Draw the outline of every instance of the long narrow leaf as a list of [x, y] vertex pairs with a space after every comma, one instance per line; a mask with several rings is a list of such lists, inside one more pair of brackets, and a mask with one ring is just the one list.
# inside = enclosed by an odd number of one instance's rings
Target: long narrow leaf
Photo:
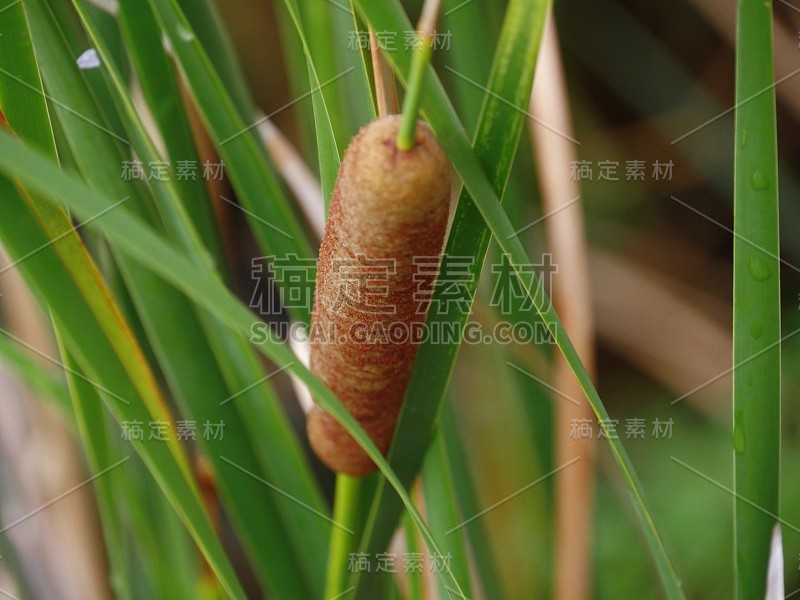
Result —
[[[4, 193], [3, 216], [0, 220], [4, 242], [28, 281], [49, 304], [66, 344], [75, 354], [78, 362], [102, 389], [119, 420], [169, 419], [169, 413], [140, 350], [130, 334], [101, 279], [63, 210], [48, 203], [40, 203], [30, 194], [21, 194], [5, 179], [2, 183]], [[175, 444], [153, 445], [137, 444], [157, 478], [163, 483], [165, 492], [183, 517], [233, 597], [244, 597], [206, 518], [188, 471], [185, 457]], [[3, 109], [9, 124], [54, 155], [53, 147], [41, 125], [48, 123], [38, 71], [32, 61], [32, 53], [28, 53], [28, 62], [19, 57], [12, 63], [5, 63], [1, 89]], [[35, 99], [18, 97], [22, 89], [35, 94]], [[26, 27], [18, 29], [20, 33], [28, 31]]]
[[781, 423], [780, 412], [781, 377], [779, 252], [776, 121], [772, 37], [772, 4], [753, 0], [743, 0], [738, 5], [736, 96], [736, 137], [734, 188], [734, 219], [733, 364], [733, 398], [734, 432], [736, 595], [739, 600], [762, 599], [765, 593], [771, 534], [779, 511], [780, 456]]
[[[216, 466], [221, 481], [238, 486], [246, 482], [252, 496], [253, 478], [245, 475], [261, 469], [253, 462], [257, 459], [246, 443], [249, 438], [272, 484], [296, 501], [276, 497], [277, 511], [273, 507], [268, 487], [262, 485], [253, 502], [243, 503], [235, 501], [243, 495], [229, 492], [229, 504], [240, 516], [240, 532], [254, 550], [259, 571], [269, 579], [279, 578], [280, 584], [275, 592], [283, 595], [301, 593], [300, 587], [310, 581], [318, 594], [322, 589], [322, 573], [329, 529], [318, 515], [327, 511], [295, 435], [281, 410], [256, 357], [244, 338], [230, 335], [222, 323], [200, 311], [201, 326], [185, 334], [184, 348], [179, 354], [193, 356], [193, 369], [197, 368], [198, 356], [212, 362], [212, 357], [200, 352], [206, 345], [202, 340], [190, 339], [205, 330], [229, 384], [229, 393], [221, 395], [223, 382], [217, 381], [217, 397], [210, 388], [215, 379], [208, 377], [218, 369], [213, 364], [200, 370], [206, 374], [202, 381], [187, 372], [177, 383], [183, 388], [182, 399], [194, 412], [202, 411], [204, 421], [218, 422], [225, 419], [232, 421], [232, 436], [225, 444], [226, 457], [212, 451], [210, 458]], [[205, 258], [204, 248], [184, 211], [175, 189], [169, 182], [152, 185], [169, 232], [208, 273], [214, 274], [213, 264]], [[143, 159], [152, 161], [158, 158], [133, 106], [127, 99], [119, 73], [109, 64], [108, 69], [116, 101], [131, 134], [132, 144]], [[288, 535], [295, 547], [295, 558], [292, 565], [281, 565], [272, 556]], [[106, 43], [98, 34], [82, 3], [77, 4], [101, 56], [106, 54]], [[234, 403], [222, 402], [222, 398], [230, 398]], [[259, 521], [259, 527], [253, 527], [254, 519]], [[300, 575], [297, 569], [303, 569], [305, 576]], [[210, 395], [209, 402], [200, 401]], [[231, 462], [240, 469], [231, 469]]]
[[[233, 331], [246, 335], [261, 322], [218, 281], [178, 252], [139, 218], [121, 206], [90, 225], [101, 230], [115, 247], [170, 282], [227, 324]], [[17, 178], [26, 186], [40, 193], [59, 198], [80, 216], [95, 214], [109, 201], [74, 177], [60, 170], [38, 152], [27, 147], [5, 132], [0, 132], [0, 171]], [[332, 392], [303, 365], [286, 345], [267, 336], [257, 347], [265, 356], [296, 375], [309, 389], [321, 407], [332, 415], [357, 441], [401, 497], [431, 552], [441, 554], [440, 549], [401, 482], [379, 450], [358, 423]], [[458, 583], [450, 573], [444, 573], [452, 587], [458, 592]]]
[[[427, 94], [423, 101], [423, 111], [461, 178], [477, 209], [502, 250], [508, 256], [509, 262], [577, 378], [601, 424], [609, 422], [608, 414], [590, 378], [543, 289], [524, 273], [524, 266], [531, 264], [514, 228], [499, 203], [505, 183], [498, 190], [486, 176], [480, 160], [473, 151], [435, 72], [430, 67], [426, 79]], [[670, 599], [683, 597], [680, 584], [646, 502], [641, 484], [625, 449], [619, 439], [609, 439], [611, 450], [617, 461], [655, 560], [662, 583]], [[357, 0], [358, 8], [376, 30], [400, 32], [411, 27], [398, 1], [378, 4]], [[508, 18], [523, 22], [526, 14], [534, 13], [540, 29], [546, 8], [546, 3], [521, 2], [509, 4]], [[400, 78], [405, 80], [410, 70], [410, 52], [398, 52], [388, 54]], [[406, 465], [409, 461], [399, 459], [397, 452], [409, 455], [411, 465], [418, 465], [418, 458], [405, 447], [412, 445], [408, 438], [402, 438], [403, 445], [393, 443], [391, 459], [394, 465]], [[530, 89], [517, 91], [516, 95], [499, 96], [514, 106], [525, 105]], [[424, 446], [430, 438], [432, 421], [419, 423], [426, 435], [418, 435], [417, 446]], [[504, 153], [497, 164], [511, 163], [515, 142], [511, 152]], [[491, 94], [483, 108], [494, 105], [493, 110], [498, 112], [497, 97]], [[441, 375], [431, 373], [428, 385], [441, 385]], [[534, 56], [540, 36], [531, 36], [529, 27], [524, 34], [538, 42], [529, 50]], [[413, 399], [415, 390], [413, 379], [408, 397]], [[478, 149], [489, 142], [478, 137]], [[497, 134], [505, 137], [506, 122]], [[385, 531], [380, 537], [388, 541]]]

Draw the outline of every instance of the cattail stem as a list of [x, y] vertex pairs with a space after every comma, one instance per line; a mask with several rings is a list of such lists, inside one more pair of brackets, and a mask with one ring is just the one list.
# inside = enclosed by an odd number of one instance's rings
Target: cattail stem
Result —
[[408, 151], [413, 147], [418, 113], [421, 100], [425, 72], [431, 56], [434, 44], [436, 27], [441, 7], [441, 0], [426, 0], [417, 27], [418, 43], [415, 49], [402, 110], [402, 120], [397, 139], [397, 148], [402, 151]]
[[350, 554], [355, 551], [358, 540], [356, 533], [350, 533], [359, 531], [360, 526], [362, 479], [338, 473], [336, 480], [333, 521], [337, 524], [332, 527], [327, 570], [325, 598], [338, 598], [347, 588], [349, 571], [348, 566]]
[[427, 35], [422, 35], [420, 45], [415, 51], [403, 104], [401, 125], [398, 133], [397, 144], [398, 150], [407, 151], [413, 147], [417, 121], [417, 115], [421, 98], [425, 71], [432, 53], [433, 38]]
[[[362, 478], [339, 473], [336, 477], [333, 520], [344, 527], [334, 527], [331, 532], [327, 569], [325, 598], [336, 598], [344, 594], [348, 584], [349, 574], [349, 555], [357, 549], [361, 524], [360, 520], [364, 487]], [[378, 115], [384, 117], [398, 112], [398, 103], [394, 75], [389, 64], [381, 54], [375, 32], [370, 28], [369, 33]], [[357, 533], [352, 535], [347, 529]]]

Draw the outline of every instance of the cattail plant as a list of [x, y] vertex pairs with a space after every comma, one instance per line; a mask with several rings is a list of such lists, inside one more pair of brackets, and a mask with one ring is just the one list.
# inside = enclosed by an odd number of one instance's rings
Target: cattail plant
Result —
[[[346, 152], [333, 195], [318, 263], [317, 290], [312, 323], [311, 370], [335, 393], [383, 452], [388, 449], [417, 348], [415, 335], [424, 319], [433, 280], [422, 261], [414, 259], [436, 257], [442, 248], [448, 215], [450, 183], [449, 162], [426, 123], [419, 122], [411, 150], [399, 150], [396, 142], [401, 122], [400, 116], [387, 116], [370, 123], [359, 132]], [[319, 457], [335, 471], [356, 476], [368, 474], [376, 467], [354, 439], [326, 412], [316, 406], [309, 415], [307, 426], [310, 442]], [[385, 334], [391, 331], [400, 333], [398, 340]]]
[[[776, 145], [778, 128], [800, 124], [800, 82], [792, 7], [764, 1], [663, 3], [457, 0], [0, 0], [0, 252], [8, 257], [0, 272], [0, 596], [25, 600], [73, 598], [391, 599], [478, 598], [729, 598], [770, 600], [798, 594], [800, 489], [787, 474], [800, 458], [795, 392], [797, 347], [800, 238], [792, 233], [800, 192], [792, 135]], [[276, 311], [266, 314], [243, 302], [257, 256]], [[551, 286], [539, 285], [536, 255], [547, 247], [559, 268]], [[76, 481], [64, 477], [63, 450], [78, 442], [84, 459]], [[544, 42], [551, 58], [537, 56], [549, 15], [562, 34]], [[16, 270], [37, 301], [14, 302]], [[65, 524], [59, 512], [80, 497], [80, 519]], [[736, 49], [736, 98], [734, 85], [725, 44]], [[312, 449], [338, 476], [320, 476]], [[607, 405], [595, 385], [595, 373], [614, 401]], [[51, 459], [32, 461], [45, 438]], [[450, 171], [461, 187], [451, 199]]]

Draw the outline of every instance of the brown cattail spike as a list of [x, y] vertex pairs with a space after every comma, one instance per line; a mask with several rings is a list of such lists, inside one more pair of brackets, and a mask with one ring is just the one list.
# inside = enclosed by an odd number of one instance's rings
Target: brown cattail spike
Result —
[[[413, 149], [400, 152], [395, 145], [401, 117], [393, 115], [373, 121], [359, 132], [345, 153], [332, 199], [318, 264], [317, 286], [311, 334], [311, 370], [332, 390], [384, 453], [388, 450], [418, 346], [411, 333], [424, 323], [427, 302], [434, 278], [430, 273], [430, 261], [441, 252], [447, 223], [451, 174], [447, 158], [426, 123], [418, 122]], [[367, 475], [376, 467], [351, 436], [327, 413], [316, 406], [309, 415], [307, 425], [310, 442], [320, 459], [335, 471], [355, 476]], [[401, 333], [395, 340], [380, 339], [380, 334], [389, 330]], [[428, 264], [428, 270], [421, 270], [418, 264]], [[428, 259], [415, 264], [415, 257]]]

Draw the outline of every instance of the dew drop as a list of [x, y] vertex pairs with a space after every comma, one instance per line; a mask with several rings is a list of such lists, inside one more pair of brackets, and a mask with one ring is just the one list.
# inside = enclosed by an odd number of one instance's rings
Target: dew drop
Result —
[[752, 174], [750, 182], [752, 187], [756, 190], [764, 190], [769, 188], [769, 182], [765, 176], [759, 171], [756, 171]]
[[746, 445], [744, 423], [744, 414], [742, 410], [736, 411], [734, 422], [734, 426], [733, 439], [735, 452], [740, 454], [744, 453]]
[[752, 277], [758, 281], [768, 280], [771, 275], [770, 267], [761, 259], [755, 256], [751, 256], [748, 262], [748, 270]]
[[764, 332], [764, 328], [763, 324], [759, 321], [754, 321], [751, 325], [750, 330], [750, 334], [753, 339], [758, 339], [762, 336]]
[[745, 148], [747, 145], [747, 131], [743, 129], [740, 131], [739, 142], [741, 148]]
[[177, 34], [180, 39], [185, 42], [192, 42], [195, 38], [194, 33], [179, 23], [176, 29]]

